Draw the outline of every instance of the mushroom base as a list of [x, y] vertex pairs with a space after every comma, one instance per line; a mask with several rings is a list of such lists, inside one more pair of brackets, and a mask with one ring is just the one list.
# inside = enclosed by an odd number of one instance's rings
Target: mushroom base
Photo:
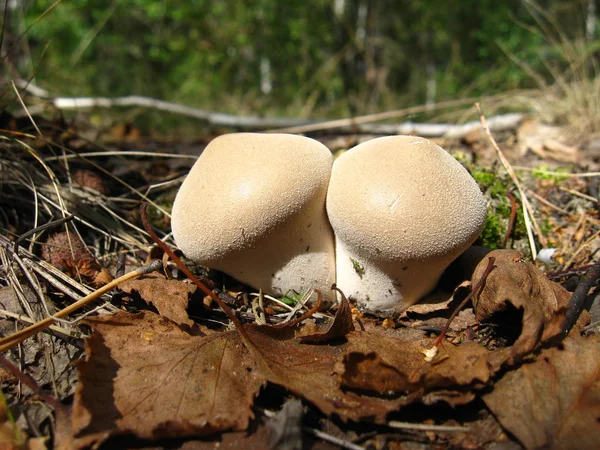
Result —
[[359, 307], [370, 313], [399, 313], [416, 303], [435, 288], [444, 270], [451, 263], [452, 259], [438, 259], [434, 261], [394, 261], [390, 262], [382, 261], [375, 262], [364, 259], [358, 254], [347, 249], [339, 240], [336, 248], [337, 286], [349, 299], [353, 299]]
[[301, 294], [312, 288], [322, 290], [325, 306], [336, 300], [330, 288], [335, 281], [335, 265], [333, 235], [324, 211], [317, 204], [301, 211], [301, 218], [296, 218], [280, 225], [245, 249], [241, 249], [216, 260], [208, 260], [184, 246], [179, 247], [189, 256], [193, 254], [193, 259], [201, 264], [224, 272], [241, 282], [262, 290], [266, 294], [278, 297], [294, 292]]

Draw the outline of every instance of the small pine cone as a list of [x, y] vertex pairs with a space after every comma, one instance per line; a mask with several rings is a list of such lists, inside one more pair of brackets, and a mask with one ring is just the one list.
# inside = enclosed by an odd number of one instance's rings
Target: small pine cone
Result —
[[[79, 275], [89, 279], [93, 279], [100, 269], [99, 264], [80, 239], [77, 234], [73, 233], [59, 232], [50, 236], [42, 246], [42, 250], [41, 255], [44, 260], [60, 270], [73, 277]], [[71, 244], [69, 246], [69, 236]]]
[[103, 179], [99, 174], [93, 171], [86, 169], [78, 169], [73, 173], [72, 180], [73, 184], [78, 185], [84, 188], [92, 189], [100, 193], [105, 195], [108, 193], [108, 189], [107, 189]]

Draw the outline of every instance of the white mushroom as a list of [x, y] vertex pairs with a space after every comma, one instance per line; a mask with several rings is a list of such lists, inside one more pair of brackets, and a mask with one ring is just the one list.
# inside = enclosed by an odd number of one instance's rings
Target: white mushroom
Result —
[[368, 311], [398, 312], [415, 303], [434, 288], [445, 268], [474, 242], [481, 231], [486, 215], [485, 201], [475, 181], [463, 167], [442, 148], [423, 138], [408, 136], [393, 136], [370, 140], [341, 155], [334, 163], [327, 198], [327, 212], [336, 237], [337, 286], [348, 296], [353, 298]]
[[290, 289], [302, 293], [311, 288], [319, 288], [326, 296], [335, 278], [334, 239], [325, 211], [325, 199], [332, 166], [332, 155], [325, 146], [314, 140], [296, 135], [239, 133], [220, 136], [212, 141], [200, 156], [182, 185], [173, 205], [172, 228], [176, 244], [189, 258], [203, 265], [220, 270], [249, 285], [273, 295], [283, 295]]

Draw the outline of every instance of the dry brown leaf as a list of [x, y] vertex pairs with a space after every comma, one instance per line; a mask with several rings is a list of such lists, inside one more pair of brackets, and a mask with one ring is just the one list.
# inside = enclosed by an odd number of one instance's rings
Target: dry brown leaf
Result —
[[119, 285], [120, 289], [129, 294], [134, 291], [138, 292], [141, 298], [149, 304], [154, 305], [161, 316], [165, 317], [179, 324], [192, 326], [194, 322], [188, 317], [187, 310], [189, 299], [197, 290], [196, 286], [179, 280], [169, 280], [164, 275], [154, 272], [152, 274], [134, 279], [129, 280]]
[[[349, 344], [343, 363], [342, 385], [346, 388], [372, 391], [382, 394], [406, 392], [427, 392], [437, 389], [459, 389], [464, 392], [465, 387], [477, 388], [484, 386], [489, 380], [492, 373], [487, 363], [488, 351], [480, 345], [473, 342], [456, 347], [451, 344], [442, 345], [436, 358], [432, 363], [424, 361], [422, 350], [432, 347], [433, 339], [422, 339], [411, 341], [403, 341], [392, 337], [369, 333], [352, 333], [348, 336]], [[451, 403], [456, 404], [456, 399]]]
[[400, 406], [410, 403], [413, 398], [404, 397], [391, 399], [384, 399], [379, 396], [370, 397], [342, 390], [339, 375], [335, 370], [336, 364], [342, 360], [347, 343], [339, 343], [335, 345], [309, 344], [302, 344], [300, 340], [296, 339], [292, 328], [276, 328], [265, 326], [248, 326], [246, 330], [253, 344], [260, 372], [270, 381], [281, 386], [311, 402], [327, 416], [336, 415], [345, 421], [375, 420], [381, 423], [389, 412], [397, 410]]
[[528, 449], [600, 449], [600, 335], [594, 335], [587, 338], [569, 337], [563, 343], [563, 348], [544, 349], [534, 362], [525, 364], [515, 371], [509, 372], [495, 384], [493, 391], [482, 398], [498, 419], [503, 427], [515, 436]]
[[317, 342], [326, 342], [345, 337], [350, 332], [354, 330], [354, 326], [350, 304], [344, 294], [342, 294], [342, 300], [335, 315], [334, 319], [328, 329], [324, 332], [300, 336], [302, 343]]
[[455, 289], [455, 293], [451, 295], [444, 291], [438, 289], [425, 297], [417, 303], [409, 307], [401, 313], [400, 317], [413, 316], [410, 314], [422, 315], [426, 315], [440, 311], [444, 311], [449, 309], [449, 305], [454, 301], [455, 294], [458, 290], [461, 292], [470, 287], [470, 281], [465, 281]]
[[481, 388], [488, 382], [492, 373], [487, 364], [488, 350], [477, 344], [471, 343], [456, 347], [450, 344], [442, 348], [438, 357], [432, 364], [424, 361], [422, 350], [431, 347], [433, 339], [423, 339], [423, 332], [411, 329], [395, 330], [353, 331], [346, 336], [347, 342], [334, 345], [303, 345], [293, 338], [293, 330], [264, 327], [247, 327], [249, 337], [258, 350], [261, 361], [260, 370], [269, 381], [280, 385], [311, 402], [327, 416], [336, 415], [343, 420], [384, 422], [388, 413], [421, 399], [425, 392], [440, 390], [440, 399], [449, 400], [450, 404], [464, 403], [473, 399], [475, 395], [465, 391], [469, 388]]
[[444, 401], [454, 406], [474, 400], [477, 391], [491, 382], [491, 377], [500, 365], [489, 364], [496, 354], [473, 342], [457, 346], [447, 343], [440, 347], [438, 355], [431, 363], [424, 360], [422, 351], [431, 347], [434, 338], [425, 338], [422, 331], [407, 328], [395, 330], [369, 326], [369, 331], [348, 331], [351, 316], [348, 309], [341, 306], [334, 333], [325, 332], [324, 336], [338, 338], [342, 329], [345, 340], [307, 344], [296, 337], [303, 333], [300, 326], [279, 328], [268, 326], [244, 325], [240, 331], [216, 333], [205, 336], [191, 336], [169, 321], [149, 312], [139, 315], [120, 313], [110, 318], [94, 319], [91, 323], [95, 333], [87, 343], [88, 361], [80, 365], [81, 382], [76, 392], [73, 423], [81, 445], [99, 442], [114, 434], [131, 433], [143, 438], [211, 433], [228, 429], [244, 430], [252, 416], [252, 403], [260, 387], [267, 381], [277, 384], [310, 402], [328, 416], [336, 416], [343, 420], [385, 422], [388, 414], [418, 400], [428, 404]]
[[120, 312], [110, 317], [95, 318], [89, 321], [93, 329], [93, 336], [86, 341], [87, 361], [80, 363], [80, 382], [76, 390], [73, 411], [73, 428], [80, 446], [100, 442], [115, 434], [133, 433], [142, 438], [207, 434], [227, 429], [242, 430], [246, 428], [252, 415], [252, 402], [265, 380], [257, 373], [253, 360], [235, 332], [216, 333], [206, 336], [190, 336], [172, 322], [148, 311], [137, 315]]
[[[496, 368], [506, 362], [511, 364], [536, 348], [541, 341], [550, 338], [559, 332], [570, 293], [560, 285], [547, 279], [533, 264], [526, 262], [519, 252], [511, 250], [495, 250], [487, 256], [495, 258], [494, 268], [488, 275], [482, 288], [475, 296], [473, 301], [476, 318], [480, 321], [486, 321], [496, 313], [507, 310], [510, 305], [524, 313], [520, 321], [517, 315], [507, 317], [514, 322], [499, 323], [500, 331], [512, 328], [520, 330], [520, 334], [512, 346], [496, 352], [490, 361]], [[488, 263], [487, 257], [476, 267], [472, 281], [472, 285], [477, 285]]]

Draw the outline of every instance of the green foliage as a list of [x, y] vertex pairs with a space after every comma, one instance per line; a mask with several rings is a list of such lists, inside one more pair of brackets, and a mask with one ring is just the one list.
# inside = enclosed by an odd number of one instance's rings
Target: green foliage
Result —
[[[167, 2], [155, 0], [123, 0], [108, 2], [63, 1], [30, 29], [23, 51], [32, 51], [28, 58], [19, 59], [17, 68], [23, 78], [35, 75], [35, 82], [55, 94], [67, 96], [96, 96], [143, 95], [225, 112], [261, 114], [316, 115], [340, 115], [360, 113], [470, 95], [491, 94], [515, 88], [528, 88], [555, 81], [557, 70], [566, 68], [565, 54], [572, 55], [577, 49], [558, 45], [540, 31], [540, 13], [523, 0], [467, 0], [449, 8], [447, 1], [377, 2], [346, 0], [342, 11], [336, 11], [336, 3], [329, 0], [294, 0], [279, 2], [272, 0]], [[580, 0], [568, 6], [556, 1], [546, 2], [547, 14], [555, 18], [570, 32], [560, 36], [561, 45], [582, 28]], [[15, 27], [22, 30], [37, 19], [55, 0], [27, 2], [23, 22]], [[572, 91], [562, 88], [574, 102], [584, 90]], [[593, 42], [584, 48], [590, 60], [596, 52]], [[597, 101], [590, 98], [584, 112], [597, 106]]]

